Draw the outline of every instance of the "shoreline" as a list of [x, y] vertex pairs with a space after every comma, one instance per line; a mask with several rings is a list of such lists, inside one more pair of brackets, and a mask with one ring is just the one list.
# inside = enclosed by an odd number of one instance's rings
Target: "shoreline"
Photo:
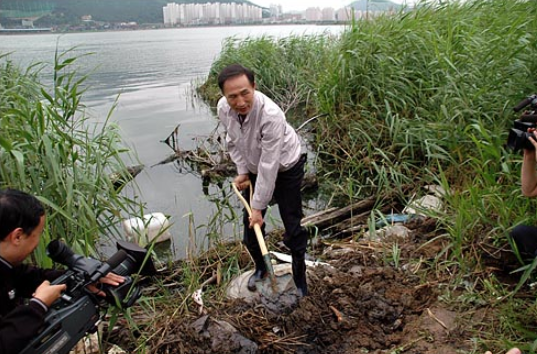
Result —
[[25, 29], [27, 28], [17, 29], [9, 29], [1, 28], [0, 30], [0, 34], [19, 34], [42, 33], [51, 33], [53, 32], [52, 28], [31, 28]]
[[302, 22], [297, 22], [295, 23], [274, 23], [252, 24], [213, 25], [193, 26], [169, 27], [143, 27], [135, 28], [113, 29], [76, 30], [69, 30], [65, 31], [59, 30], [54, 30], [53, 28], [25, 29], [5, 29], [7, 28], [0, 29], [0, 36], [4, 35], [33, 34], [58, 34], [81, 33], [112, 32], [146, 31], [147, 30], [157, 30], [178, 29], [176, 30], [199, 28], [209, 28], [232, 27], [250, 27], [273, 26], [344, 26], [349, 24], [347, 22], [337, 23], [328, 23], [312, 22], [308, 23]]

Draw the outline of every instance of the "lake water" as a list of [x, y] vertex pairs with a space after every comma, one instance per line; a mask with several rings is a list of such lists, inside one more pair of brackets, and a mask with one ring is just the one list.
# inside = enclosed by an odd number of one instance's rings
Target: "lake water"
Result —
[[[145, 202], [147, 206], [145, 213], [160, 212], [170, 216], [172, 237], [169, 248], [173, 258], [183, 258], [194, 243], [197, 248], [206, 247], [209, 243], [207, 234], [224, 238], [239, 237], [240, 218], [233, 220], [232, 209], [239, 213], [238, 203], [226, 212], [219, 203], [227, 196], [235, 200], [229, 188], [210, 186], [208, 195], [204, 194], [199, 177], [180, 168], [175, 163], [151, 167], [169, 156], [172, 151], [163, 141], [179, 123], [179, 146], [185, 150], [195, 147], [194, 138], [209, 134], [216, 125], [216, 118], [207, 105], [193, 96], [193, 85], [204, 80], [214, 59], [218, 56], [224, 39], [228, 37], [244, 38], [265, 35], [279, 37], [330, 32], [337, 34], [343, 29], [339, 26], [254, 26], [250, 27], [221, 27], [112, 32], [25, 35], [0, 35], [0, 53], [12, 52], [10, 59], [24, 67], [32, 63], [41, 62], [53, 63], [55, 51], [61, 52], [72, 49], [74, 54], [83, 55], [77, 62], [78, 71], [90, 74], [88, 81], [90, 87], [84, 96], [83, 103], [88, 107], [87, 114], [96, 122], [103, 121], [117, 98], [117, 106], [111, 118], [120, 126], [123, 138], [127, 145], [136, 151], [139, 161], [147, 167], [135, 178], [138, 189], [126, 188], [127, 192]], [[205, 225], [213, 225], [215, 217], [223, 226], [219, 229], [208, 229]], [[271, 212], [275, 218], [279, 218], [278, 213]]]

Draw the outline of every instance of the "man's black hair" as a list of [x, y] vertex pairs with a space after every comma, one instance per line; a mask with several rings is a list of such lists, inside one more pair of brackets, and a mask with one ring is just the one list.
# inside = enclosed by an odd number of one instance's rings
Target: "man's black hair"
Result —
[[243, 75], [247, 75], [246, 76], [251, 84], [254, 85], [255, 81], [255, 76], [253, 71], [239, 64], [232, 64], [222, 69], [218, 77], [218, 84], [221, 91], [223, 92], [223, 88], [224, 84], [228, 79]]
[[5, 239], [7, 235], [17, 228], [22, 228], [25, 234], [29, 235], [39, 224], [41, 218], [45, 213], [43, 206], [37, 198], [31, 195], [21, 191], [13, 189], [6, 189], [4, 190], [0, 190], [0, 241]]

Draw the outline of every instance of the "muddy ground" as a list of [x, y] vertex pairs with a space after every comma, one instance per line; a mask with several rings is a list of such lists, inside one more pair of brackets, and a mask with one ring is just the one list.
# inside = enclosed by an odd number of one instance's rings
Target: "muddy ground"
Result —
[[[326, 353], [343, 354], [366, 353], [452, 354], [476, 350], [475, 339], [494, 314], [487, 305], [457, 310], [438, 297], [445, 292], [450, 276], [449, 272], [435, 271], [433, 260], [441, 254], [447, 242], [433, 219], [421, 219], [405, 225], [411, 232], [406, 236], [395, 236], [374, 241], [356, 237], [337, 241], [318, 240], [310, 255], [331, 265], [308, 268], [309, 296], [299, 299], [296, 304], [274, 311], [260, 304], [252, 304], [239, 300], [208, 301], [203, 313], [199, 314], [197, 305], [188, 299], [188, 313], [167, 322], [165, 332], [140, 326], [146, 333], [161, 332], [147, 340], [145, 351], [152, 353], [246, 353], [290, 353], [309, 354]], [[131, 352], [142, 352], [133, 347], [128, 335], [117, 334], [110, 339]], [[210, 324], [223, 324], [235, 327], [232, 336], [219, 330], [209, 330]], [[242, 260], [246, 270], [251, 266], [247, 253], [243, 250]], [[495, 264], [490, 268], [499, 269]]]

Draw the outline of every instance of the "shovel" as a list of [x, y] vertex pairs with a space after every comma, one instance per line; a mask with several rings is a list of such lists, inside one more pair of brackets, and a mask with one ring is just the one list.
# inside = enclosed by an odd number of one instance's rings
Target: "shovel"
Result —
[[[272, 264], [271, 262], [270, 255], [267, 249], [261, 229], [259, 224], [254, 224], [253, 228], [255, 232], [257, 240], [258, 241], [263, 258], [271, 283], [272, 289], [275, 293], [277, 290], [277, 282]], [[242, 195], [235, 184], [236, 183], [232, 183], [232, 186], [235, 192], [243, 204], [249, 215], [251, 217], [252, 213], [251, 209], [248, 203]], [[251, 183], [248, 181], [243, 183], [245, 186], [246, 184], [250, 185], [250, 199], [252, 198], [253, 190], [252, 192]]]

